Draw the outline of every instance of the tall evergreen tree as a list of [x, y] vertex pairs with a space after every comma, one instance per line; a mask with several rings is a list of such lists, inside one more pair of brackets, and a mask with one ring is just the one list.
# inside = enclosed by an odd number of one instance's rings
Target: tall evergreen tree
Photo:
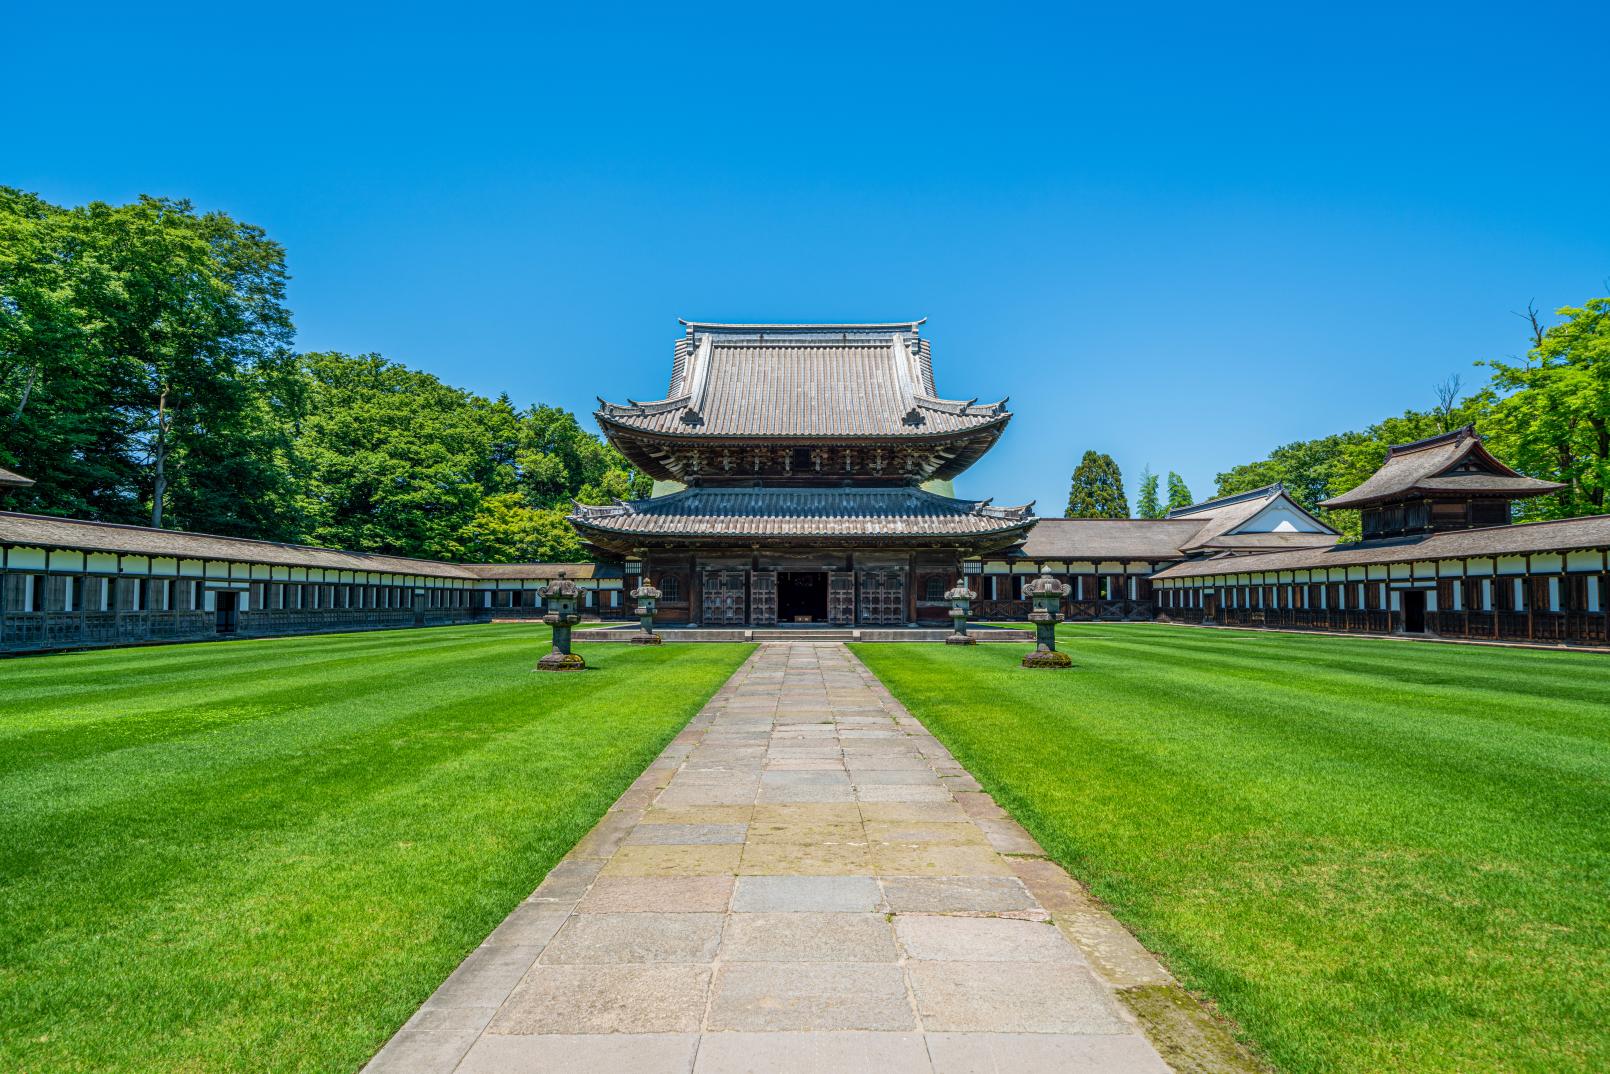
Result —
[[1129, 510], [1119, 467], [1110, 455], [1087, 450], [1072, 476], [1069, 498], [1064, 518], [1129, 518]]
[[1177, 473], [1170, 471], [1167, 476], [1167, 510], [1172, 511], [1191, 506], [1195, 501], [1186, 483]]
[[1159, 497], [1159, 477], [1147, 467], [1142, 470], [1137, 507], [1138, 517], [1145, 519], [1160, 519], [1165, 513]]

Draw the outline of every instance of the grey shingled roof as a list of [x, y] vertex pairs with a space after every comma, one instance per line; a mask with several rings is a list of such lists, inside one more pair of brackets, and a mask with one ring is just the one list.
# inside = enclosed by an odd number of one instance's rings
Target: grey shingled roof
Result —
[[1015, 550], [1013, 555], [1038, 560], [1123, 560], [1158, 561], [1184, 558], [1180, 547], [1200, 529], [1199, 522], [1162, 519], [1083, 519], [1041, 518], [1036, 520], [1020, 550]]
[[541, 563], [485, 564], [463, 564], [457, 565], [477, 578], [497, 580], [552, 580], [562, 575], [571, 580], [580, 580], [622, 577], [623, 572], [619, 565], [588, 562], [549, 562]]
[[792, 488], [764, 487], [700, 487], [650, 499], [622, 502], [606, 507], [578, 505], [570, 518], [584, 532], [656, 537], [894, 539], [930, 537], [975, 537], [1024, 530], [1032, 519], [1029, 507], [999, 508], [985, 502], [942, 497], [911, 486], [892, 487]]
[[19, 474], [4, 468], [0, 468], [0, 488], [24, 488], [33, 485], [34, 481]]
[[1610, 514], [1552, 521], [1441, 532], [1419, 538], [1332, 546], [1324, 549], [1300, 550], [1191, 561], [1172, 566], [1155, 576], [1163, 579], [1360, 565], [1448, 559], [1483, 558], [1506, 555], [1610, 548]]
[[[1356, 508], [1407, 498], [1418, 493], [1435, 492], [1520, 498], [1548, 494], [1567, 487], [1562, 484], [1525, 477], [1490, 454], [1470, 425], [1459, 430], [1407, 444], [1393, 445], [1381, 467], [1360, 485], [1346, 493], [1323, 502], [1321, 506], [1331, 509]], [[1450, 475], [1452, 469], [1469, 464], [1477, 469]]]
[[[1264, 487], [1204, 502], [1170, 512], [1167, 517], [1171, 519], [1200, 521], [1197, 533], [1181, 547], [1186, 552], [1210, 551], [1215, 549], [1326, 546], [1334, 543], [1340, 534], [1304, 509], [1286, 493], [1283, 484], [1276, 483]], [[1230, 532], [1250, 521], [1276, 501], [1283, 501], [1290, 509], [1303, 515], [1322, 530], [1317, 533], [1286, 532], [1239, 534]]]
[[947, 400], [934, 396], [930, 351], [916, 336], [917, 321], [890, 325], [733, 325], [689, 324], [691, 338], [678, 342], [669, 396], [659, 401], [618, 405], [600, 400], [598, 419], [603, 426], [668, 437], [749, 440], [778, 437], [848, 440], [945, 436], [1003, 425], [1011, 418], [1004, 401], [980, 406], [975, 401]]
[[205, 534], [10, 512], [0, 512], [0, 544], [156, 557], [215, 560], [285, 566], [418, 575], [456, 579], [514, 579], [555, 577], [563, 569], [571, 579], [610, 576], [608, 569], [599, 570], [592, 564], [461, 564]]

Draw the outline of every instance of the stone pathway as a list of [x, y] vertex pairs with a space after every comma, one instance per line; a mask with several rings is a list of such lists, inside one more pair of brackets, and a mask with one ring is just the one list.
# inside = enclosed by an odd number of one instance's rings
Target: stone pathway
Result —
[[1169, 1070], [1117, 997], [1117, 988], [1167, 982], [1156, 962], [1069, 879], [840, 643], [763, 645], [544, 882], [438, 990], [367, 1068], [373, 1074], [457, 1074], [831, 1072], [1090, 1072], [1164, 1074]]

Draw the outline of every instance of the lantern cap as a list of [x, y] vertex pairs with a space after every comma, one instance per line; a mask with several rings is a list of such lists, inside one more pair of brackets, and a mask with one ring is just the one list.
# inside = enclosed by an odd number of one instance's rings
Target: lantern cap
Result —
[[965, 579], [959, 579], [954, 587], [944, 593], [945, 600], [972, 600], [977, 598], [977, 594], [968, 587]]
[[1048, 568], [1043, 568], [1041, 573], [1022, 588], [1025, 596], [1030, 598], [1053, 597], [1067, 597], [1071, 591], [1071, 586], [1058, 580], [1053, 576]]
[[579, 596], [580, 588], [561, 571], [557, 578], [547, 583], [542, 589], [544, 596], [550, 599], [574, 599]]

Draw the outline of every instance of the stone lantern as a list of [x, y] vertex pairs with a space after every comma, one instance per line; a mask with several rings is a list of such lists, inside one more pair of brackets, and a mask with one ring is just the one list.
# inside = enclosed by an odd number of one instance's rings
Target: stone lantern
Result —
[[977, 639], [967, 634], [967, 624], [972, 600], [976, 599], [977, 594], [967, 587], [965, 579], [959, 579], [954, 587], [944, 594], [945, 599], [951, 603], [949, 614], [953, 625], [953, 633], [945, 638], [946, 644], [959, 645], [975, 645]]
[[1036, 649], [1023, 658], [1022, 666], [1026, 668], [1067, 668], [1071, 666], [1071, 658], [1056, 650], [1055, 625], [1064, 618], [1061, 609], [1062, 600], [1070, 594], [1071, 587], [1052, 576], [1048, 569], [1042, 569], [1042, 573], [1023, 587], [1023, 594], [1032, 600], [1034, 608], [1028, 615], [1036, 630]]
[[630, 595], [638, 601], [635, 611], [639, 618], [640, 630], [629, 639], [632, 644], [657, 645], [662, 643], [662, 639], [653, 629], [653, 620], [658, 600], [662, 595], [661, 591], [653, 586], [651, 581], [644, 577], [640, 586], [630, 591]]
[[571, 628], [581, 620], [577, 610], [580, 594], [579, 587], [561, 572], [558, 578], [543, 588], [548, 611], [542, 620], [552, 628], [552, 651], [539, 660], [536, 670], [551, 671], [582, 671], [586, 666], [582, 657], [571, 652]]

